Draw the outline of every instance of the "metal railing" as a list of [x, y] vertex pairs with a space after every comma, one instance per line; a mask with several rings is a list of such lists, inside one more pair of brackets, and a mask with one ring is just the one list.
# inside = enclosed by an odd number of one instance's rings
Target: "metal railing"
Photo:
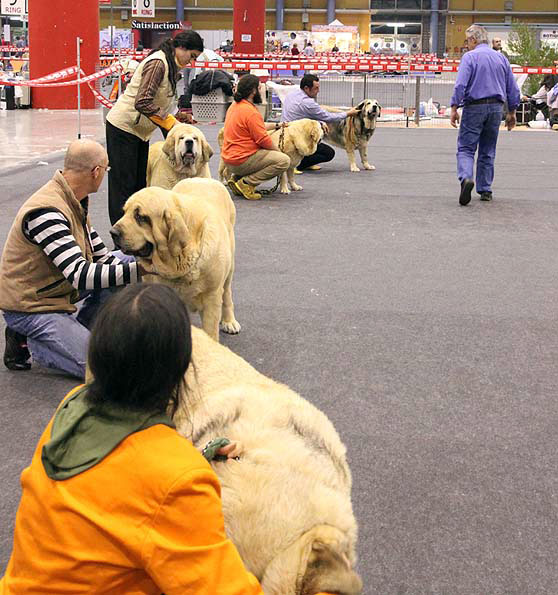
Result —
[[[376, 99], [382, 107], [382, 115], [378, 122], [382, 125], [409, 127], [449, 127], [450, 102], [455, 83], [456, 73], [373, 73], [356, 72], [349, 74], [320, 74], [320, 91], [318, 99], [321, 106], [350, 107], [358, 105], [363, 99]], [[271, 93], [269, 98], [271, 119], [280, 118], [281, 104], [277, 95]], [[288, 81], [298, 86], [301, 78], [290, 73], [274, 73], [273, 82]]]

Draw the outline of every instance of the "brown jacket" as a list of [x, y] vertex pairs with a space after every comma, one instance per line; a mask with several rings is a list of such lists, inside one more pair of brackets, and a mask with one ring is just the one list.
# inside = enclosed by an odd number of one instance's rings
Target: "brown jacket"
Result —
[[77, 308], [72, 304], [79, 299], [77, 292], [42, 250], [40, 246], [34, 243], [26, 237], [23, 226], [26, 215], [37, 209], [55, 208], [62, 212], [70, 223], [72, 233], [84, 257], [89, 261], [93, 260], [88, 230], [89, 222], [85, 211], [59, 170], [51, 180], [26, 201], [20, 209], [10, 230], [0, 261], [0, 310], [34, 313], [43, 312], [74, 312]]

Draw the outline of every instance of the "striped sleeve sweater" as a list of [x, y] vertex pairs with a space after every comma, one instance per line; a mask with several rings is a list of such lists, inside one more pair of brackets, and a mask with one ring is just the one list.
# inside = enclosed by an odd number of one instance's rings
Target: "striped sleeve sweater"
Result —
[[30, 212], [24, 222], [24, 233], [33, 242], [37, 244], [75, 289], [80, 291], [89, 290], [96, 290], [139, 282], [140, 278], [137, 262], [129, 263], [121, 262], [117, 257], [110, 253], [95, 230], [91, 226], [87, 228], [93, 253], [93, 262], [89, 262], [83, 255], [72, 233], [68, 219], [58, 209], [41, 209]]

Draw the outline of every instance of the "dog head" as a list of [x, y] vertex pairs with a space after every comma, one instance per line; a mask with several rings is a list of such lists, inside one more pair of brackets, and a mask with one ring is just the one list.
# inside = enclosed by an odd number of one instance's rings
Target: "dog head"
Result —
[[354, 569], [354, 553], [349, 538], [340, 530], [329, 525], [318, 525], [298, 538], [292, 545], [273, 560], [267, 567], [262, 584], [269, 590], [287, 595], [314, 595], [318, 593], [334, 593], [338, 595], [360, 595], [362, 591], [362, 581]]
[[311, 155], [316, 152], [318, 143], [323, 139], [324, 131], [320, 122], [306, 118], [289, 123], [287, 130], [290, 130], [290, 134], [296, 149], [299, 154], [303, 156]]
[[179, 260], [182, 252], [186, 247], [189, 237], [189, 232], [178, 204], [177, 195], [171, 191], [155, 187], [149, 187], [135, 193], [129, 198], [124, 207], [124, 214], [115, 224], [110, 231], [116, 247], [129, 254], [154, 265], [157, 271], [161, 273], [177, 268], [173, 263]]
[[359, 111], [365, 129], [374, 129], [376, 125], [376, 121], [381, 115], [381, 107], [378, 101], [373, 99], [366, 99], [358, 104], [356, 107]]
[[213, 153], [202, 132], [194, 126], [187, 124], [176, 124], [169, 132], [163, 145], [162, 150], [172, 167], [178, 172], [194, 177], [199, 171], [202, 164], [208, 162]]

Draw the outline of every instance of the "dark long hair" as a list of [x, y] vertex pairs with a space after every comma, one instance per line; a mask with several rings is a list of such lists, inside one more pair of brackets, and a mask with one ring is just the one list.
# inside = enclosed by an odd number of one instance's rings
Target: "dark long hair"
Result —
[[548, 91], [550, 91], [558, 82], [558, 76], [556, 75], [548, 74], [544, 76], [543, 80], [543, 84]]
[[136, 411], [159, 413], [167, 411], [174, 415], [179, 403], [180, 388], [191, 359], [192, 342], [189, 317], [184, 305], [177, 295], [171, 288], [158, 284], [140, 284], [129, 285], [112, 297], [99, 313], [93, 327], [89, 344], [88, 360], [94, 379], [88, 390], [89, 401], [95, 406], [101, 407], [105, 403]]
[[236, 90], [233, 97], [235, 102], [239, 102], [247, 98], [251, 94], [254, 89], [258, 89], [260, 82], [259, 78], [255, 75], [247, 74], [241, 77], [237, 85]]
[[188, 31], [182, 31], [173, 38], [167, 39], [160, 44], [158, 48], [151, 51], [149, 55], [160, 50], [164, 52], [166, 57], [169, 69], [168, 76], [172, 91], [172, 95], [175, 95], [177, 83], [178, 67], [175, 61], [175, 48], [179, 47], [188, 50], [204, 51], [204, 43], [202, 37], [195, 31], [190, 30]]

